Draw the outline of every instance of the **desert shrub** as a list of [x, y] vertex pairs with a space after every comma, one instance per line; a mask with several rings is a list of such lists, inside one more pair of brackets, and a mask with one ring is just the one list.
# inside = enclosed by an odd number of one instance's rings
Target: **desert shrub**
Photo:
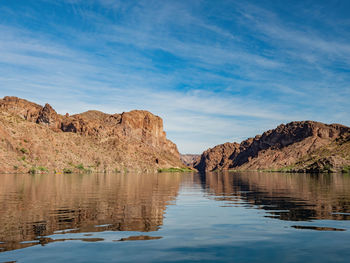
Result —
[[192, 170], [188, 168], [180, 168], [176, 167], [173, 167], [169, 168], [162, 168], [158, 169], [158, 172], [161, 172], [159, 173], [164, 172], [191, 172]]
[[20, 151], [21, 152], [24, 154], [25, 154], [29, 151], [27, 149], [23, 148], [21, 148]]
[[43, 166], [39, 166], [38, 168], [37, 166], [37, 170], [44, 172], [48, 172], [48, 168], [47, 168]]
[[75, 166], [75, 167], [80, 170], [85, 170], [84, 165], [81, 163]]

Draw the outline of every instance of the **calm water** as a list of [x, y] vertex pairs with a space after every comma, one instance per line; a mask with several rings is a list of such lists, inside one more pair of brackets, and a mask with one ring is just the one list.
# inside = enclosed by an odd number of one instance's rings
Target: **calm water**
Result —
[[341, 175], [271, 174], [268, 173], [214, 173], [205, 175], [193, 174], [118, 174], [104, 175], [100, 174], [76, 175], [0, 175], [0, 262], [12, 261], [23, 262], [167, 262], [175, 261], [188, 262], [350, 262], [350, 177]]

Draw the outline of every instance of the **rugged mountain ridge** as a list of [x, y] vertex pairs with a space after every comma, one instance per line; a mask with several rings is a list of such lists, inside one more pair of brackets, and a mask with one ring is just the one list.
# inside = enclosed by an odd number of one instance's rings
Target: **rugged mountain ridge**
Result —
[[143, 170], [154, 170], [158, 168], [177, 167], [183, 167], [176, 145], [166, 138], [166, 134], [163, 130], [163, 122], [161, 118], [147, 111], [135, 110], [118, 114], [108, 114], [97, 111], [89, 111], [79, 114], [71, 115], [59, 115], [48, 103], [43, 107], [32, 102], [15, 97], [4, 97], [0, 102], [0, 134], [1, 138], [0, 147], [1, 154], [0, 159], [1, 163], [0, 172], [28, 171], [30, 169], [41, 167], [41, 170], [59, 170], [73, 171], [77, 168], [101, 171]]
[[[350, 132], [350, 128], [346, 126], [338, 124], [324, 124], [319, 122], [309, 121], [302, 121], [300, 122], [293, 122], [286, 124], [280, 124], [277, 128], [265, 132], [261, 135], [246, 140], [240, 143], [225, 143], [214, 147], [203, 152], [200, 159], [193, 166], [200, 171], [226, 170], [231, 169], [248, 170], [271, 169], [288, 169], [292, 171], [321, 171], [324, 167], [321, 165], [310, 168], [314, 165], [301, 162], [302, 159], [319, 149], [331, 145], [336, 140], [347, 136]], [[345, 159], [331, 162], [330, 167], [338, 170], [350, 164], [347, 156], [342, 157], [338, 155], [337, 159]], [[317, 160], [317, 155], [315, 159], [315, 163]], [[330, 156], [325, 157], [330, 159]], [[337, 166], [336, 163], [341, 164]]]

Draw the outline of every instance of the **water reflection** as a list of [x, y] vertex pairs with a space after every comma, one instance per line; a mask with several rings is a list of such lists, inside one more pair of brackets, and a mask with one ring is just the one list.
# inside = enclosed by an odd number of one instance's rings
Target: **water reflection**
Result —
[[304, 221], [317, 219], [346, 220], [350, 220], [350, 177], [339, 174], [292, 174], [270, 173], [229, 173], [211, 173], [200, 175], [202, 185], [207, 189], [209, 197], [219, 201], [225, 201], [225, 206], [245, 205], [247, 208], [252, 207], [267, 210], [267, 217], [277, 218], [281, 220]]
[[[96, 232], [108, 230], [121, 231], [140, 231], [145, 232], [157, 230], [163, 223], [164, 212], [167, 204], [174, 200], [178, 192], [181, 176], [177, 174], [166, 176], [158, 174], [129, 174], [125, 175], [121, 174], [114, 175], [89, 175], [0, 175], [0, 242], [1, 252], [56, 241], [65, 241], [49, 239], [44, 236], [60, 233]], [[97, 241], [86, 238], [80, 241]]]
[[[281, 220], [306, 221], [322, 219], [335, 220], [350, 220], [350, 177], [339, 175], [282, 174], [278, 173], [227, 173], [189, 174], [123, 174], [55, 175], [0, 175], [0, 252], [49, 243], [70, 240], [77, 240], [83, 242], [92, 242], [105, 241], [99, 236], [91, 233], [109, 230], [145, 232], [156, 231], [163, 225], [165, 210], [169, 204], [174, 204], [178, 193], [189, 203], [178, 204], [183, 215], [190, 215], [186, 222], [193, 222], [193, 226], [186, 224], [186, 230], [196, 234], [198, 215], [192, 215], [190, 210], [196, 208], [203, 212], [202, 219], [208, 214], [216, 222], [218, 218], [228, 216], [223, 209], [231, 209], [232, 213], [237, 206], [241, 209], [259, 209], [264, 212], [252, 215], [255, 220], [265, 226], [264, 216]], [[125, 241], [156, 242], [166, 231], [166, 225], [157, 236], [131, 233], [128, 237], [113, 237], [113, 241]], [[316, 230], [321, 231], [343, 231], [347, 229], [336, 226], [311, 226], [308, 221], [301, 223], [291, 223], [291, 227], [298, 231]], [[222, 228], [235, 226], [228, 224], [215, 224], [210, 225], [212, 229], [204, 231], [214, 240]], [[227, 220], [235, 222], [239, 225], [244, 223], [240, 214], [231, 213]], [[184, 218], [173, 213], [172, 223], [181, 228]], [[215, 206], [203, 206], [203, 210], [199, 209], [203, 203], [213, 205], [211, 200], [216, 200]], [[184, 237], [177, 231], [175, 235], [179, 241]], [[66, 235], [64, 234], [85, 233], [84, 235]], [[211, 209], [215, 209], [216, 212], [214, 216]], [[165, 237], [162, 242], [168, 242]]]
[[155, 240], [160, 239], [163, 237], [154, 236], [140, 235], [138, 236], [130, 236], [126, 238], [122, 238], [118, 240], [113, 240], [116, 241], [136, 241], [151, 240]]
[[290, 226], [296, 229], [305, 229], [309, 230], [326, 231], [344, 231], [346, 230], [341, 228], [325, 227], [308, 226], [304, 226], [292, 225], [294, 226]]

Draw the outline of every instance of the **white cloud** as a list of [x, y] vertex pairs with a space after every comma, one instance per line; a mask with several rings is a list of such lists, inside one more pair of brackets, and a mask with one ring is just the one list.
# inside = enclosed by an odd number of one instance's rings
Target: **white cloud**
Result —
[[[348, 73], [340, 73], [329, 67], [334, 61], [348, 67], [350, 53], [348, 42], [337, 40], [328, 41], [326, 37], [285, 26], [275, 13], [250, 5], [240, 6], [241, 18], [236, 13], [224, 19], [231, 19], [256, 33], [252, 36], [269, 44], [273, 49], [258, 50], [239, 33], [214, 23], [188, 6], [187, 2], [141, 2], [135, 8], [127, 9], [128, 2], [100, 1], [110, 17], [88, 8], [92, 1], [69, 0], [76, 15], [91, 27], [88, 32], [76, 27], [69, 27], [48, 22], [49, 27], [65, 38], [57, 38], [50, 34], [12, 25], [0, 25], [0, 96], [14, 95], [43, 104], [48, 102], [61, 113], [77, 113], [92, 109], [112, 113], [138, 109], [146, 109], [162, 117], [169, 136], [183, 153], [200, 152], [217, 144], [229, 141], [240, 141], [286, 121], [311, 119], [328, 122], [340, 122], [350, 125], [350, 117], [348, 111], [350, 90]], [[154, 51], [162, 51], [181, 61], [179, 66], [165, 61], [158, 61]], [[27, 12], [28, 17], [36, 17], [36, 13]], [[112, 20], [127, 14], [127, 19]], [[164, 64], [169, 68], [164, 71]]]

